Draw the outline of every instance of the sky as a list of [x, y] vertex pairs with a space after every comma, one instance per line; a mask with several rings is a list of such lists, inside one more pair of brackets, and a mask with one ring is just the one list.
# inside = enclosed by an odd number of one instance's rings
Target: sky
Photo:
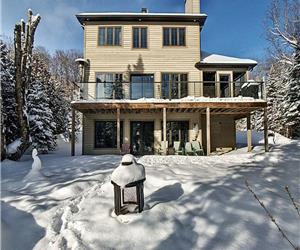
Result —
[[[35, 38], [35, 45], [40, 45], [44, 47], [51, 53], [58, 49], [73, 49], [82, 50], [83, 46], [83, 32], [81, 27], [74, 14], [82, 12], [105, 12], [109, 11], [128, 12], [139, 12], [142, 7], [148, 8], [150, 12], [184, 12], [184, 0], [1, 0], [1, 29], [0, 34], [9, 37], [13, 38], [13, 32], [14, 24], [23, 18], [25, 21], [27, 16], [27, 9], [31, 8], [34, 13], [39, 13], [42, 18], [37, 30]], [[203, 29], [201, 38], [202, 42], [202, 49], [208, 52], [221, 54], [231, 56], [256, 59], [262, 58], [266, 51], [267, 43], [265, 39], [264, 22], [271, 0], [201, 0], [201, 12], [208, 15], [206, 23]]]

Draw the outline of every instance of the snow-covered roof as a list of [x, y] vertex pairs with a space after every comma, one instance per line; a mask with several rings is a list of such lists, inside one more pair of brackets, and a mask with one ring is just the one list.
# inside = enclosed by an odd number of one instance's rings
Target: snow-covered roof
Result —
[[115, 21], [113, 20], [120, 21], [164, 21], [173, 22], [177, 21], [184, 22], [199, 22], [201, 26], [203, 26], [207, 17], [207, 14], [200, 14], [178, 13], [146, 13], [138, 12], [140, 13], [108, 12], [91, 12], [87, 13], [80, 13], [76, 15], [77, 18], [82, 25], [86, 21]]
[[203, 51], [201, 53], [201, 61], [199, 62], [199, 66], [208, 65], [234, 65], [249, 66], [253, 67], [257, 65], [257, 62], [251, 59], [246, 59], [233, 57], [210, 53]]

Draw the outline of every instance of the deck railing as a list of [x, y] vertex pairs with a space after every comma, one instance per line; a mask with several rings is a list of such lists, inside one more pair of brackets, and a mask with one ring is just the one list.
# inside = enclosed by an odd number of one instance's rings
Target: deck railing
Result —
[[95, 82], [77, 83], [73, 86], [77, 89], [74, 100], [121, 100], [125, 99], [130, 100], [135, 100], [143, 98], [150, 98], [172, 100], [181, 99], [189, 96], [202, 97], [200, 96], [215, 98], [250, 97], [256, 99], [266, 99], [265, 88], [264, 82], [253, 81], [243, 82], [218, 82], [214, 81], [196, 82], [191, 81], [179, 82], [150, 82], [137, 84], [136, 82], [133, 86], [130, 82], [120, 81], [114, 82]]

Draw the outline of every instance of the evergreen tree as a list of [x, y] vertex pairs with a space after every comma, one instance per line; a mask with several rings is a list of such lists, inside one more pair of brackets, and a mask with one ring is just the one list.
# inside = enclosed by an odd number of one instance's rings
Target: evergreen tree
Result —
[[35, 59], [33, 63], [33, 74], [32, 80], [27, 96], [27, 109], [29, 124], [30, 136], [32, 143], [33, 147], [37, 148], [40, 153], [46, 153], [55, 149], [56, 143], [56, 138], [54, 134], [55, 130], [55, 123], [53, 117], [53, 113], [50, 107], [50, 98], [48, 94], [46, 86], [49, 86], [50, 76], [45, 65], [39, 57], [35, 55]]
[[4, 42], [0, 41], [1, 54], [0, 57], [1, 69], [0, 73], [1, 81], [1, 97], [2, 101], [1, 106], [1, 115], [2, 139], [2, 148], [9, 144], [16, 140], [16, 139], [20, 137], [20, 133], [18, 124], [18, 120], [16, 112], [15, 86], [15, 74], [14, 63], [10, 56], [10, 52]]
[[292, 67], [290, 67], [290, 71], [288, 75], [288, 79], [287, 84], [286, 93], [284, 97], [283, 109], [287, 133], [287, 136], [292, 137], [300, 137], [300, 49], [294, 53], [294, 62]]

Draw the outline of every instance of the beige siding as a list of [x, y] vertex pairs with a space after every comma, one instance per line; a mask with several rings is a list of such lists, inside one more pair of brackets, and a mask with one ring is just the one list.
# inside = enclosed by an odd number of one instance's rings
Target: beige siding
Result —
[[[186, 24], [178, 23], [150, 23], [138, 25], [135, 23], [115, 23], [111, 22], [107, 23], [102, 22], [101, 25], [98, 23], [90, 23], [85, 26], [85, 59], [90, 60], [89, 74], [89, 78], [85, 80], [94, 83], [96, 72], [109, 72], [124, 73], [124, 81], [128, 81], [130, 74], [135, 73], [155, 74], [155, 82], [161, 81], [161, 72], [168, 72], [188, 73], [188, 77], [189, 81], [200, 81], [200, 71], [194, 66], [200, 59], [200, 36], [199, 25], [195, 23]], [[98, 30], [99, 26], [122, 26], [122, 46], [98, 46]], [[163, 47], [163, 27], [186, 27], [186, 46], [182, 47]], [[132, 26], [144, 26], [148, 27], [148, 49], [132, 49]], [[96, 85], [95, 84], [89, 84], [89, 94], [94, 97]], [[194, 95], [194, 87], [192, 84], [189, 89], [189, 94]], [[157, 98], [159, 93], [159, 86], [155, 86], [155, 92]], [[195, 94], [200, 96], [200, 88], [198, 87]]]

